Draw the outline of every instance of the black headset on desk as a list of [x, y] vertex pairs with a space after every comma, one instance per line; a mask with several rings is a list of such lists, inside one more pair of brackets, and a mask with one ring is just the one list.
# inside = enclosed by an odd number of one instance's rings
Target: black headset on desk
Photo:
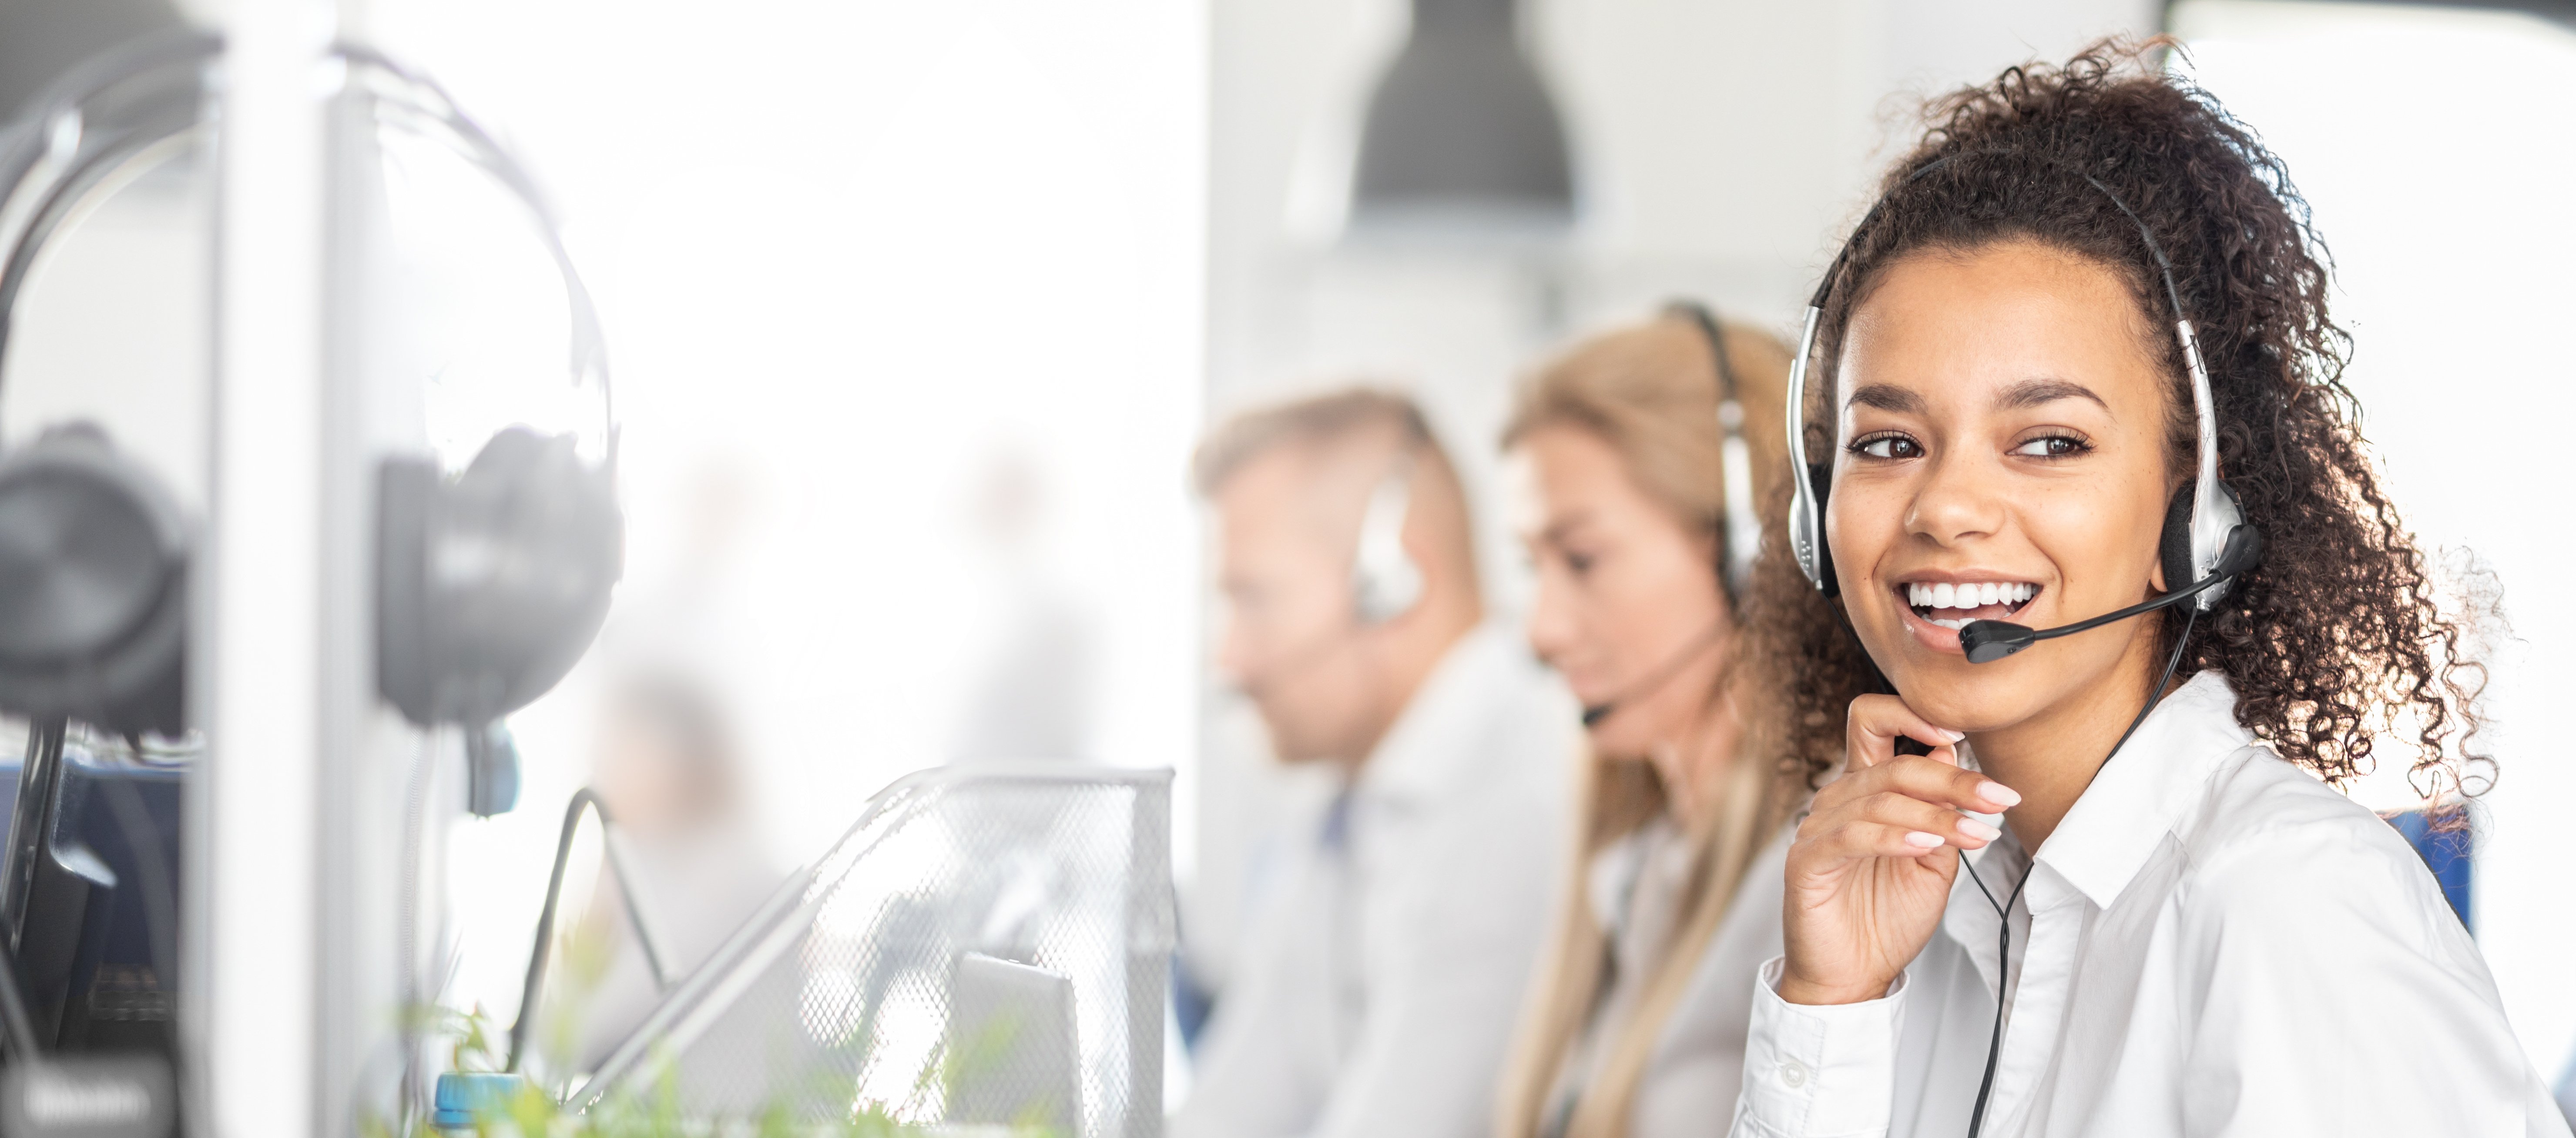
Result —
[[[121, 735], [181, 734], [192, 526], [158, 476], [120, 451], [96, 423], [59, 423], [0, 457], [0, 710], [39, 722], [74, 718]], [[81, 217], [96, 193], [154, 148], [198, 130], [200, 77], [219, 49], [211, 37], [191, 33], [152, 36], [78, 66], [47, 87], [0, 147], [0, 247], [0, 358], [6, 354], [22, 294], [51, 238]]]
[[[589, 297], [528, 174], [433, 83], [362, 47], [340, 47], [349, 87], [370, 97], [380, 121], [434, 137], [505, 184], [527, 204], [563, 277], [571, 309], [573, 382], [597, 387], [604, 457], [586, 461], [572, 436], [505, 428], [451, 479], [427, 456], [394, 456], [379, 463], [376, 518], [376, 662], [379, 693], [418, 726], [463, 726], [475, 763], [477, 813], [515, 799], [515, 774], [500, 775], [493, 724], [557, 684], [596, 636], [622, 568], [622, 518], [614, 494], [615, 436], [601, 332]], [[180, 732], [190, 528], [157, 478], [122, 456], [94, 425], [60, 426], [0, 459], [0, 709], [38, 719], [74, 717], [120, 733]], [[221, 40], [195, 33], [154, 38], [81, 67], [57, 84], [0, 164], [11, 197], [31, 201], [23, 225], [0, 235], [0, 351], [20, 292], [45, 241], [72, 218], [87, 193], [136, 154], [205, 125], [191, 100], [118, 134], [84, 133], [83, 106], [181, 76], [193, 87], [221, 58]]]
[[351, 89], [368, 97], [379, 120], [433, 136], [501, 182], [524, 204], [562, 277], [570, 307], [572, 383], [597, 390], [602, 456], [585, 460], [574, 435], [546, 435], [524, 426], [509, 427], [489, 439], [462, 471], [449, 478], [429, 456], [397, 455], [379, 462], [376, 510], [376, 661], [379, 692], [416, 725], [463, 727], [469, 755], [469, 808], [481, 816], [508, 810], [516, 798], [516, 759], [497, 721], [548, 691], [566, 675], [596, 637], [622, 569], [623, 521], [615, 496], [616, 436], [604, 341], [592, 302], [530, 175], [434, 83], [367, 49], [342, 45]]
[[[2238, 495], [2219, 477], [2214, 406], [2208, 374], [2168, 258], [2151, 229], [2126, 202], [2092, 174], [2070, 169], [2133, 222], [2160, 275], [2189, 377], [2196, 424], [2196, 471], [2191, 483], [2177, 490], [2162, 522], [2158, 556], [2168, 591], [2136, 605], [2058, 627], [2036, 630], [2007, 621], [1971, 621], [1959, 634], [1967, 660], [1980, 665], [2005, 658], [2037, 642], [2078, 633], [2190, 601], [2189, 618], [2151, 695], [2104, 761], [2116, 755], [2159, 702], [2180, 661], [2199, 613], [2213, 607], [2235, 580], [2260, 564], [2262, 533], [2246, 521]], [[1839, 597], [1839, 586], [1827, 541], [1823, 513], [1832, 487], [1833, 462], [1810, 463], [1805, 438], [1805, 384], [1824, 310], [1844, 276], [1854, 243], [1886, 205], [1881, 196], [1845, 240], [1808, 305], [1787, 391], [1785, 429], [1793, 485], [1789, 532], [1792, 553], [1804, 575], [1827, 598]], [[1972, 1138], [1979, 1133], [1995, 1075], [2003, 1023], [2003, 992], [2009, 971], [2010, 910], [2028, 882], [2029, 870], [2000, 903], [1962, 851], [1961, 866], [1995, 909], [2000, 922], [1996, 1012], [1984, 1073], [1966, 1133]], [[1892, 192], [1900, 192], [1957, 159], [2010, 154], [1981, 151], [1935, 158], [1910, 172]]]

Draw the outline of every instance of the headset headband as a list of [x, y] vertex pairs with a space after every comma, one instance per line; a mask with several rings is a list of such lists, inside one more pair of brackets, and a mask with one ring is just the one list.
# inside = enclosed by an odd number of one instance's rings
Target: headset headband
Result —
[[[1831, 463], [1810, 463], [1804, 438], [1806, 377], [1825, 306], [1842, 277], [1859, 236], [1868, 230], [1891, 196], [1957, 158], [2011, 151], [1977, 151], [1934, 158], [1906, 175], [1895, 188], [1875, 201], [1843, 243], [1810, 301], [1792, 367], [1787, 397], [1785, 435], [1792, 468], [1793, 496], [1789, 530], [1793, 554], [1810, 582], [1829, 596], [1839, 591], [1823, 539], [1823, 506], [1830, 489]], [[2218, 479], [2213, 395], [2193, 327], [2184, 310], [2169, 260], [2145, 221], [2111, 189], [2088, 172], [2070, 169], [2132, 221], [2156, 266], [2173, 309], [2175, 328], [2189, 377], [2195, 411], [2197, 458], [2189, 521], [2187, 581], [2205, 577], [2220, 564], [2230, 533], [2243, 524], [2241, 507]], [[2207, 611], [2230, 587], [2223, 583], [2200, 591], [2195, 607]], [[2168, 581], [2168, 588], [2181, 589], [2186, 581]]]
[[[212, 122], [200, 110], [208, 69], [221, 64], [225, 41], [206, 32], [184, 30], [148, 36], [80, 65], [50, 85], [35, 102], [38, 110], [20, 120], [26, 133], [0, 143], [0, 187], [15, 188], [0, 204], [0, 347], [4, 349], [17, 297], [51, 232], [74, 217], [87, 193], [135, 158]], [[376, 100], [378, 120], [438, 139], [460, 156], [502, 182], [534, 214], [535, 228], [562, 277], [569, 307], [571, 375], [576, 386], [597, 385], [601, 455], [608, 470], [615, 470], [617, 443], [613, 398], [602, 333], [595, 306], [561, 239], [558, 224], [531, 175], [433, 81], [366, 47], [342, 42], [332, 48], [349, 86], [362, 88]], [[90, 104], [110, 97], [146, 110], [142, 123], [118, 130], [95, 121]]]
[[1715, 528], [1719, 544], [1718, 571], [1730, 605], [1740, 607], [1742, 593], [1748, 587], [1752, 563], [1759, 549], [1760, 523], [1754, 500], [1749, 449], [1742, 434], [1745, 418], [1740, 400], [1740, 388], [1721, 323], [1710, 308], [1694, 300], [1677, 300], [1667, 304], [1667, 312], [1691, 321], [1700, 331], [1713, 356], [1717, 391], [1716, 415], [1721, 437], [1721, 489], [1724, 497], [1723, 514]]

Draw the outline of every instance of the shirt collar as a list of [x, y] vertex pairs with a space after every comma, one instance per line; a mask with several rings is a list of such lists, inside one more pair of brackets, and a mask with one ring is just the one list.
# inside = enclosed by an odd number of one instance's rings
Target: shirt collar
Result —
[[2128, 741], [2103, 767], [2035, 856], [2103, 909], [2110, 906], [2200, 795], [2222, 760], [2254, 742], [2252, 736], [2234, 719], [2235, 693], [2220, 672], [2201, 672], [2158, 704]]
[[1532, 697], [1531, 688], [1517, 673], [1534, 672], [1537, 667], [1517, 635], [1500, 626], [1487, 623], [1462, 636], [1446, 652], [1364, 764], [1358, 776], [1356, 791], [1366, 798], [1399, 802], [1450, 797], [1457, 782], [1471, 775], [1482, 756], [1475, 744], [1483, 725], [1496, 717], [1493, 706], [1497, 701]]

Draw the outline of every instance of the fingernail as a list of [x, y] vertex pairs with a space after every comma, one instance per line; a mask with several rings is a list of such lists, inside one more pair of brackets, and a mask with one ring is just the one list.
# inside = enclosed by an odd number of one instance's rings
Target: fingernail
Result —
[[1946, 737], [1948, 742], [1955, 743], [1964, 740], [1965, 736], [1964, 732], [1947, 729], [1939, 729]]
[[2000, 830], [1995, 827], [1974, 818], [1962, 817], [1958, 823], [1958, 828], [1961, 833], [1967, 836], [1990, 842], [2000, 837]]
[[2001, 808], [2007, 808], [2017, 805], [2021, 800], [2021, 795], [1999, 782], [1987, 781], [1978, 785], [1977, 792], [1980, 798]]
[[1905, 840], [1908, 844], [1920, 848], [1928, 849], [1944, 845], [1944, 839], [1932, 833], [1916, 831], [1907, 833]]

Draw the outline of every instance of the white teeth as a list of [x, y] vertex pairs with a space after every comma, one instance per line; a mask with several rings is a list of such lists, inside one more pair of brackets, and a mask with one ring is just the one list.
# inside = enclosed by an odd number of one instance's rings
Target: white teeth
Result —
[[1928, 622], [1937, 626], [1954, 630], [1962, 630], [1969, 622], [1964, 619], [1933, 619]]
[[2018, 604], [2034, 597], [2038, 586], [2028, 583], [1986, 582], [1962, 583], [1915, 583], [1906, 585], [1908, 604], [1919, 608], [1942, 609], [1949, 608], [1968, 609], [2001, 604]]

